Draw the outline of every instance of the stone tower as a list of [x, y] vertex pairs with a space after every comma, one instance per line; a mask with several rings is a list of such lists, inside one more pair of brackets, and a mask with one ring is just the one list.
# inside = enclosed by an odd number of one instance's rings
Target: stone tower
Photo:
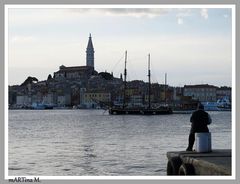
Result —
[[86, 66], [90, 66], [94, 68], [94, 50], [92, 42], [91, 34], [90, 33], [88, 43], [86, 51]]

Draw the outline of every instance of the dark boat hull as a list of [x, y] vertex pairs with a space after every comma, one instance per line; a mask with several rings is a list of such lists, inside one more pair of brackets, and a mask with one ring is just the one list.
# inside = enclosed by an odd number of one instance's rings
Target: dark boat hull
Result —
[[109, 114], [114, 115], [162, 115], [171, 114], [173, 113], [171, 108], [152, 109], [131, 109], [115, 108], [110, 108], [109, 110]]

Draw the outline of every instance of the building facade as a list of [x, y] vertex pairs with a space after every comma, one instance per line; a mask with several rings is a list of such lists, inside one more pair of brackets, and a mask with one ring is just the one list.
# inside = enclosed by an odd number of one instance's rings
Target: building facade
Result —
[[218, 88], [216, 92], [217, 94], [216, 93], [217, 99], [221, 99], [226, 98], [230, 100], [231, 102], [231, 87], [227, 87], [226, 86]]
[[199, 100], [201, 102], [215, 102], [217, 101], [216, 90], [217, 92], [217, 87], [212, 85], [205, 84], [201, 84], [199, 85], [185, 85], [184, 88], [184, 96], [188, 96], [195, 100]]
[[67, 67], [63, 65], [62, 64], [59, 68], [59, 71], [55, 72], [54, 74], [54, 78], [57, 79], [61, 78], [72, 79], [76, 79], [87, 80], [94, 72], [93, 68], [88, 66], [79, 66]]
[[111, 101], [111, 94], [107, 92], [85, 92], [83, 95], [83, 103], [86, 108], [95, 108], [100, 107], [102, 103], [110, 103]]

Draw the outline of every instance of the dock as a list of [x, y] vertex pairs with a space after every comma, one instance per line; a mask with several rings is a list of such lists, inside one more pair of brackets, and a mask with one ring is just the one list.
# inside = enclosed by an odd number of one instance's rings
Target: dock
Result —
[[231, 175], [231, 163], [232, 159], [231, 154], [231, 149], [215, 149], [217, 150], [212, 150], [212, 152], [206, 153], [200, 153], [193, 151], [167, 152], [168, 163], [167, 164], [167, 175], [221, 175]]

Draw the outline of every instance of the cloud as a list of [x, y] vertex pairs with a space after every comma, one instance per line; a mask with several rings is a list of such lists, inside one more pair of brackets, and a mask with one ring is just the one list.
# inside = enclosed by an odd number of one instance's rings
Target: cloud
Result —
[[225, 18], [229, 18], [229, 15], [228, 14], [224, 14], [223, 17]]
[[188, 17], [192, 15], [191, 10], [192, 9], [179, 9], [177, 10], [178, 12], [176, 16], [179, 17]]
[[191, 10], [192, 9], [177, 9], [177, 15], [176, 13], [177, 23], [180, 25], [184, 23], [184, 18], [189, 17], [192, 15]]
[[152, 18], [163, 15], [168, 14], [171, 9], [150, 8], [93, 8], [95, 9], [87, 8], [83, 8], [79, 9], [69, 9], [72, 13], [76, 14], [81, 15], [87, 12], [90, 13], [97, 13], [95, 14], [101, 13], [105, 13], [105, 15], [112, 16], [127, 16], [139, 18], [143, 17]]
[[9, 9], [9, 17], [8, 15], [9, 21], [9, 26], [16, 27], [23, 27], [26, 25], [40, 25], [56, 22], [65, 21], [63, 20], [67, 20], [70, 18], [74, 18], [64, 9], [40, 9], [42, 8], [34, 9], [19, 9], [11, 8], [13, 9]]
[[87, 23], [87, 18], [94, 17], [110, 16], [113, 17], [119, 16], [123, 17], [144, 18], [152, 18], [168, 14], [172, 9], [152, 8], [74, 8], [70, 9], [62, 8], [56, 9], [58, 8], [49, 9], [45, 8], [33, 9], [20, 9], [10, 8], [9, 11], [9, 26], [14, 27], [23, 27], [26, 25], [31, 25], [31, 26], [35, 25], [39, 26], [40, 25], [44, 25], [61, 22], [70, 20], [73, 21], [85, 20]]
[[30, 36], [14, 36], [10, 38], [10, 43], [26, 43], [33, 42], [37, 40], [36, 37]]
[[183, 24], [183, 19], [181, 18], [179, 18], [178, 17], [177, 22], [179, 25]]
[[200, 12], [201, 16], [205, 19], [208, 19], [208, 10], [204, 8], [203, 9], [202, 8]]

